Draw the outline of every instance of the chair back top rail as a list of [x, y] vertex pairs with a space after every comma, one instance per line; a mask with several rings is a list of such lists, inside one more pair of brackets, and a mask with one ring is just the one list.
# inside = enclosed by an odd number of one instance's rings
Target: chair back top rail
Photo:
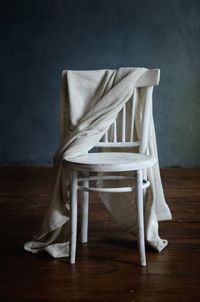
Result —
[[140, 77], [136, 83], [135, 87], [141, 88], [140, 87], [157, 86], [159, 84], [160, 78], [160, 69], [152, 69], [148, 70]]

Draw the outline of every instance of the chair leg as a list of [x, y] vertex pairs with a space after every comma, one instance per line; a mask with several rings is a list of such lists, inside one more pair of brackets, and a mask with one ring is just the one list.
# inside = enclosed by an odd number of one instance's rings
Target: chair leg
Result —
[[136, 199], [137, 217], [138, 236], [139, 251], [140, 257], [140, 262], [141, 266], [146, 266], [145, 244], [144, 227], [144, 214], [143, 195], [143, 190], [142, 186], [143, 178], [142, 170], [138, 170], [137, 173], [137, 180]]
[[76, 253], [77, 234], [77, 171], [72, 171], [71, 178], [71, 202], [70, 206], [71, 216], [71, 234], [70, 251], [70, 263], [73, 264], [75, 263]]
[[[81, 241], [82, 243], [86, 243], [88, 240], [88, 218], [89, 200], [89, 192], [83, 191], [82, 202], [82, 213], [81, 230]], [[88, 187], [89, 183], [88, 179], [87, 181], [86, 179], [83, 184], [85, 186], [83, 187]], [[87, 177], [88, 177], [88, 173], [84, 173], [84, 176]]]

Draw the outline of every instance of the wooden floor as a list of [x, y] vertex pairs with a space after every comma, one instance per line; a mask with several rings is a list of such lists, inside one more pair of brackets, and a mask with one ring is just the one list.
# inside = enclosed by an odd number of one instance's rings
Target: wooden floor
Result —
[[162, 170], [162, 176], [166, 197], [173, 214], [173, 221], [164, 222], [160, 223], [160, 235], [169, 240], [169, 247], [159, 254], [147, 247], [147, 258], [148, 264], [147, 268], [141, 268], [138, 264], [138, 255], [136, 243], [132, 238], [121, 232], [116, 224], [110, 217], [98, 199], [97, 195], [93, 195], [91, 206], [89, 244], [84, 246], [79, 245], [76, 265], [70, 266], [65, 258], [53, 259], [46, 254], [34, 255], [23, 251], [23, 243], [37, 233], [48, 202], [48, 197], [51, 180], [51, 168], [38, 167], [30, 168], [0, 168], [0, 236], [1, 240], [0, 259], [0, 301], [4, 302], [11, 301], [46, 301], [50, 302], [71, 301], [83, 301], [88, 302], [93, 301], [138, 302], [147, 301], [171, 302], [200, 301], [200, 169], [186, 169], [174, 168]]

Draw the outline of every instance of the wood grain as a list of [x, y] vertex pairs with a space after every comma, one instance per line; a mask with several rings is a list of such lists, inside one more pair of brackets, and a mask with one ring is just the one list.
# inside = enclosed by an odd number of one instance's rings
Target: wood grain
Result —
[[148, 267], [144, 268], [138, 267], [138, 255], [136, 243], [132, 237], [121, 232], [118, 226], [111, 218], [94, 193], [90, 208], [89, 240], [88, 244], [78, 244], [77, 250], [78, 254], [76, 265], [71, 266], [65, 258], [54, 259], [46, 254], [34, 255], [28, 253], [23, 250], [23, 243], [38, 231], [44, 214], [47, 207], [52, 177], [52, 169], [48, 167], [17, 167], [7, 168], [0, 167], [0, 229], [1, 243], [0, 256], [1, 262], [0, 269], [0, 301], [4, 302], [11, 301], [23, 302], [28, 301], [63, 302], [85, 301], [146, 302], [174, 302], [199, 301], [200, 289], [200, 193], [200, 169], [191, 169], [171, 168], [162, 170], [162, 177], [166, 198], [173, 214], [173, 221], [160, 222], [160, 236], [169, 240], [169, 246], [161, 254], [154, 252], [151, 248], [147, 248]]

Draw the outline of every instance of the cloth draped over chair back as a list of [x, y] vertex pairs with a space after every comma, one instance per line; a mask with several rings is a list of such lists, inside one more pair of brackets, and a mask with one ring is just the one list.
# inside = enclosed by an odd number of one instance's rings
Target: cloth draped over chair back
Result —
[[[54, 157], [54, 178], [50, 201], [39, 235], [34, 237], [32, 241], [26, 242], [24, 246], [26, 250], [35, 253], [44, 250], [54, 257], [61, 257], [69, 255], [69, 239], [70, 231], [69, 202], [69, 186], [70, 172], [63, 168], [62, 162], [64, 158], [74, 157], [88, 152], [98, 143], [106, 131], [114, 121], [126, 102], [136, 93], [135, 87], [139, 78], [148, 70], [144, 68], [121, 68], [117, 70], [111, 70], [107, 69], [88, 71], [63, 71], [62, 76], [61, 101], [61, 143]], [[148, 178], [151, 182], [151, 186], [148, 190], [147, 197], [145, 204], [145, 234], [147, 242], [159, 252], [167, 245], [167, 241], [160, 238], [158, 232], [158, 221], [171, 219], [171, 214], [164, 197], [158, 163], [152, 168], [148, 169]], [[134, 192], [114, 195], [102, 193], [101, 198], [105, 205], [117, 222], [121, 225], [122, 229], [136, 235], [136, 216], [134, 216]], [[157, 150], [153, 118], [151, 114], [148, 142], [148, 149], [149, 153], [157, 157]], [[138, 117], [143, 103], [144, 88], [137, 89]], [[139, 117], [136, 121], [138, 136], [140, 131], [140, 126]]]

